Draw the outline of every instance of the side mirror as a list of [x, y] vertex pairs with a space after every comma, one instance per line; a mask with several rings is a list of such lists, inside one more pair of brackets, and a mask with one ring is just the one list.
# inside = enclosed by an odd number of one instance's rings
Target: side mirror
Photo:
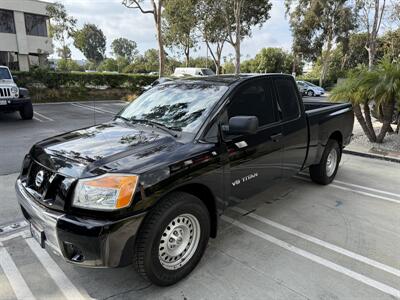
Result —
[[225, 131], [229, 134], [248, 135], [254, 134], [257, 132], [259, 124], [258, 118], [255, 116], [236, 116], [229, 119], [229, 126], [230, 127], [223, 131]]
[[12, 76], [14, 82], [15, 82], [19, 79], [18, 78], [17, 76]]

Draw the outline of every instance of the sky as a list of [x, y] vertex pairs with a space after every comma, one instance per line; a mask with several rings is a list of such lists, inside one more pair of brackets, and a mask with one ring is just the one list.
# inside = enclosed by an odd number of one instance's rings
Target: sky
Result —
[[[111, 57], [110, 43], [116, 38], [123, 37], [136, 41], [138, 49], [142, 54], [148, 49], [157, 47], [153, 16], [150, 14], [141, 14], [139, 10], [126, 8], [121, 4], [121, 0], [58, 0], [64, 4], [69, 14], [78, 19], [78, 28], [83, 26], [86, 23], [93, 23], [100, 27], [107, 39], [107, 47], [106, 56]], [[271, 0], [272, 4], [272, 8], [270, 12], [270, 19], [260, 28], [257, 27], [253, 29], [252, 36], [244, 39], [241, 46], [242, 56], [245, 59], [252, 57], [261, 49], [265, 47], [280, 47], [290, 51], [292, 39], [288, 21], [285, 16], [284, 0]], [[204, 43], [199, 45], [199, 49], [191, 55], [195, 56], [206, 56], [206, 48]], [[73, 47], [71, 47], [73, 59], [84, 59], [83, 54]], [[234, 53], [233, 48], [226, 43], [223, 56], [227, 56]], [[168, 53], [176, 57], [180, 57], [178, 52], [167, 49]], [[149, 3], [149, 0], [144, 0], [144, 3]]]

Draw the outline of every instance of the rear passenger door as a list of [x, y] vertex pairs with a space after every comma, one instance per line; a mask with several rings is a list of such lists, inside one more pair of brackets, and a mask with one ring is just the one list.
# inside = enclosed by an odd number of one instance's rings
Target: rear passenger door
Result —
[[277, 111], [276, 102], [272, 80], [263, 78], [254, 80], [245, 84], [238, 89], [231, 99], [231, 101], [226, 111], [225, 122], [235, 116], [256, 116], [259, 121], [259, 128], [256, 134], [248, 135], [224, 136], [229, 159], [230, 187], [231, 204], [252, 196], [264, 190], [272, 185], [277, 181], [281, 179], [281, 166], [283, 151], [283, 144], [281, 140], [281, 127]]
[[290, 177], [298, 173], [303, 165], [307, 153], [308, 139], [308, 129], [306, 117], [303, 111], [302, 99], [299, 96], [294, 79], [287, 77], [281, 77], [277, 76], [274, 80], [278, 102], [278, 108], [280, 116], [282, 120], [282, 131], [284, 146], [284, 151], [282, 163], [283, 175], [284, 178]]

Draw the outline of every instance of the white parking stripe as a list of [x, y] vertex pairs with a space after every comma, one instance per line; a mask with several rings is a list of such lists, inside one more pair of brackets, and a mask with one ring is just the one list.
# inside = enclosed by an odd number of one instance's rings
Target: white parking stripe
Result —
[[44, 122], [44, 121], [34, 116], [33, 119], [40, 122]]
[[42, 114], [35, 111], [34, 114], [38, 115], [40, 118], [50, 121], [54, 121], [54, 120]]
[[75, 103], [71, 103], [71, 105], [77, 107], [86, 109], [91, 111], [92, 112], [97, 112], [101, 114], [104, 114], [104, 112], [98, 111], [96, 110], [92, 107], [85, 106]]
[[0, 248], [0, 265], [4, 272], [17, 298], [23, 300], [35, 299], [35, 298], [26, 283], [14, 262], [9, 254], [5, 248]]
[[394, 275], [400, 277], [400, 270], [376, 261], [345, 249], [314, 237], [308, 235], [296, 230], [291, 228], [275, 222], [271, 220], [253, 213], [247, 213], [249, 212], [238, 207], [233, 207], [229, 209], [248, 216], [261, 222], [281, 230], [304, 239], [311, 242], [331, 250], [346, 256], [364, 263]]
[[359, 188], [370, 191], [377, 192], [379, 193], [388, 195], [396, 197], [400, 197], [399, 193], [394, 193], [385, 191], [378, 189], [368, 187], [360, 185], [345, 182], [335, 179], [334, 182], [340, 184], [349, 186]]
[[25, 239], [28, 245], [39, 260], [43, 266], [60, 289], [64, 296], [68, 299], [75, 300], [84, 299], [84, 298], [79, 291], [68, 278], [45, 250], [40, 247], [38, 243], [34, 240], [30, 238], [31, 239]]
[[105, 109], [94, 106], [89, 106], [87, 105], [74, 103], [73, 105], [92, 110], [96, 110], [96, 112], [111, 114], [115, 115], [117, 113], [106, 109]]
[[258, 230], [231, 218], [226, 216], [220, 217], [225, 221], [231, 223], [232, 225], [259, 237], [263, 239], [287, 250], [310, 260], [314, 262], [324, 266], [330, 269], [345, 275], [367, 285], [383, 292], [387, 294], [395, 297], [400, 298], [400, 290], [394, 288], [358, 273], [323, 258], [299, 248], [295, 246]]
[[19, 237], [25, 238], [30, 236], [30, 231], [26, 230], [22, 231], [7, 235], [3, 237], [0, 237], [0, 243], [6, 241]]
[[[345, 187], [332, 183], [326, 186], [328, 187], [332, 187], [343, 190], [348, 191], [362, 195], [387, 201], [398, 204], [400, 204], [400, 200], [395, 199], [379, 195], [357, 190], [350, 188]], [[306, 178], [299, 176], [295, 176], [294, 178], [300, 179], [304, 181], [310, 182], [310, 180]]]
[[[344, 185], [362, 189], [374, 192], [377, 192], [381, 194], [384, 194], [396, 197], [400, 197], [400, 195], [399, 193], [395, 193], [382, 190], [369, 187], [361, 185], [346, 182], [336, 179], [334, 179], [334, 183], [338, 183]], [[304, 176], [305, 179], [309, 179], [309, 174], [302, 172], [299, 173], [299, 174]]]

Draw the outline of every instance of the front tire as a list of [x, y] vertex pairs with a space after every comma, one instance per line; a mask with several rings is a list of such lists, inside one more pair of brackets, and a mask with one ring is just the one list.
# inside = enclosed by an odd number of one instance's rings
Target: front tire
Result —
[[134, 265], [136, 269], [144, 278], [157, 285], [162, 286], [166, 286], [171, 285], [179, 281], [189, 274], [196, 266], [202, 257], [207, 246], [210, 233], [210, 217], [208, 209], [201, 200], [190, 194], [182, 192], [174, 192], [164, 198], [149, 214], [146, 218], [138, 234], [135, 245], [134, 261]]
[[322, 185], [326, 185], [331, 183], [335, 177], [337, 172], [341, 157], [341, 149], [337, 141], [330, 139], [327, 144], [319, 164], [310, 166], [309, 168], [311, 180], [315, 182]]
[[32, 103], [26, 103], [19, 111], [20, 115], [23, 120], [31, 120], [33, 117], [33, 108]]
[[313, 97], [314, 96], [314, 92], [312, 90], [308, 90], [310, 91], [307, 91], [307, 95], [310, 97]]

